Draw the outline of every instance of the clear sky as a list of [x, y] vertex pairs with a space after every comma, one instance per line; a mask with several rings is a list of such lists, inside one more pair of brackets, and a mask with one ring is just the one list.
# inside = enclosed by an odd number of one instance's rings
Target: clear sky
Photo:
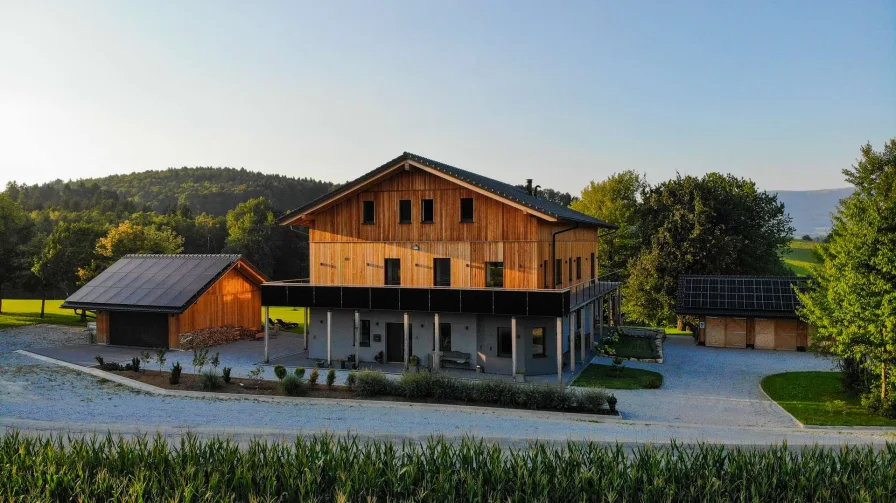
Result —
[[722, 171], [754, 179], [763, 189], [815, 189], [845, 186], [840, 170], [852, 164], [866, 140], [878, 147], [896, 133], [896, 1], [849, 1], [644, 2], [614, 1], [566, 2], [300, 1], [0, 1], [0, 184], [12, 179], [28, 183], [182, 166], [229, 166], [339, 182], [356, 177], [407, 150], [512, 183], [533, 177], [539, 185], [577, 193], [587, 182], [627, 168], [644, 172], [655, 183], [675, 175]]

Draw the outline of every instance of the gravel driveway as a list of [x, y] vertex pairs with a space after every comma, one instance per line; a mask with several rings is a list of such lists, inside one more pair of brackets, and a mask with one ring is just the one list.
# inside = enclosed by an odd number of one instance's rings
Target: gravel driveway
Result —
[[[171, 397], [152, 395], [30, 358], [12, 351], [50, 345], [83, 343], [86, 337], [82, 329], [52, 326], [32, 326], [0, 331], [0, 426], [21, 428], [27, 433], [60, 432], [115, 432], [124, 433], [157, 432], [173, 437], [192, 431], [202, 434], [221, 434], [238, 438], [259, 434], [271, 439], [287, 439], [294, 435], [325, 432], [352, 433], [378, 438], [419, 439], [432, 435], [443, 435], [450, 438], [472, 435], [513, 445], [535, 439], [559, 441], [584, 439], [601, 442], [643, 442], [666, 443], [673, 439], [683, 442], [707, 441], [734, 444], [762, 445], [786, 441], [792, 445], [862, 443], [882, 443], [890, 439], [889, 432], [804, 430], [792, 428], [733, 428], [728, 426], [651, 424], [596, 420], [582, 421], [553, 417], [514, 416], [506, 413], [377, 405], [269, 403], [265, 402]], [[628, 397], [619, 400], [623, 410], [638, 409], [637, 402]]]
[[[618, 390], [614, 392], [621, 404], [625, 404], [626, 418], [635, 420], [720, 425], [774, 427], [794, 426], [794, 420], [772, 401], [766, 398], [760, 389], [760, 382], [764, 376], [789, 371], [828, 371], [834, 369], [831, 360], [818, 357], [813, 353], [704, 347], [695, 345], [691, 337], [674, 336], [667, 339], [663, 346], [665, 360], [663, 364], [626, 362], [626, 366], [651, 370], [661, 373], [665, 379], [662, 388], [655, 390]], [[611, 364], [609, 358], [594, 358], [593, 363]]]

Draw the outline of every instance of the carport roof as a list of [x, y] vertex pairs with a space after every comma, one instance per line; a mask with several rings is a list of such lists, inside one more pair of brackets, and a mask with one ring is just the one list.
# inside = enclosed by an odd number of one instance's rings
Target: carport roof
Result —
[[238, 254], [188, 254], [172, 255], [150, 254], [130, 254], [117, 261], [65, 300], [61, 307], [94, 310], [155, 312], [166, 313], [181, 313], [230, 269], [237, 267], [248, 277], [259, 284], [267, 279]]
[[800, 304], [794, 288], [808, 281], [809, 277], [765, 276], [718, 276], [693, 275], [679, 277], [676, 313], [680, 315], [741, 316], [796, 318], [796, 309]]

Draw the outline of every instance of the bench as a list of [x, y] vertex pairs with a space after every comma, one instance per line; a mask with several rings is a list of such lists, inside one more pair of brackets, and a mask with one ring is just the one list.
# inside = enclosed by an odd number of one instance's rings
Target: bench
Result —
[[442, 351], [439, 355], [440, 366], [446, 366], [446, 362], [450, 366], [464, 366], [468, 369], [470, 366], [471, 354], [457, 351]]

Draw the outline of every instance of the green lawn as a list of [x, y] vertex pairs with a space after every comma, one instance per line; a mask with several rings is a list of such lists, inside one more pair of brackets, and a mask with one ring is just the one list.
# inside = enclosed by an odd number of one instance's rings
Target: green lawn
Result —
[[664, 327], [665, 335], [670, 336], [688, 336], [693, 337], [693, 332], [686, 330], [678, 330], [677, 327]]
[[815, 254], [818, 244], [817, 242], [795, 240], [790, 243], [791, 251], [784, 256], [784, 261], [788, 268], [798, 275], [806, 275], [810, 274], [811, 268], [814, 264], [819, 264], [818, 259]]
[[848, 395], [842, 390], [840, 372], [789, 372], [769, 376], [763, 379], [761, 384], [764, 391], [774, 400], [802, 423], [810, 425], [835, 426], [896, 426], [896, 420], [892, 420], [875, 415], [862, 406], [859, 398]]
[[611, 389], [635, 389], [656, 388], [660, 386], [650, 384], [662, 383], [663, 378], [661, 374], [647, 370], [624, 367], [621, 377], [612, 375], [613, 369], [611, 365], [591, 364], [575, 379], [572, 385], [576, 386]]
[[649, 359], [658, 358], [655, 339], [646, 337], [637, 337], [620, 335], [618, 342], [606, 346], [615, 350], [615, 355], [624, 358]]
[[280, 307], [272, 307], [270, 309], [270, 318], [275, 319], [281, 319], [288, 322], [294, 322], [299, 324], [299, 326], [288, 331], [301, 334], [302, 332], [303, 316], [304, 308]]

